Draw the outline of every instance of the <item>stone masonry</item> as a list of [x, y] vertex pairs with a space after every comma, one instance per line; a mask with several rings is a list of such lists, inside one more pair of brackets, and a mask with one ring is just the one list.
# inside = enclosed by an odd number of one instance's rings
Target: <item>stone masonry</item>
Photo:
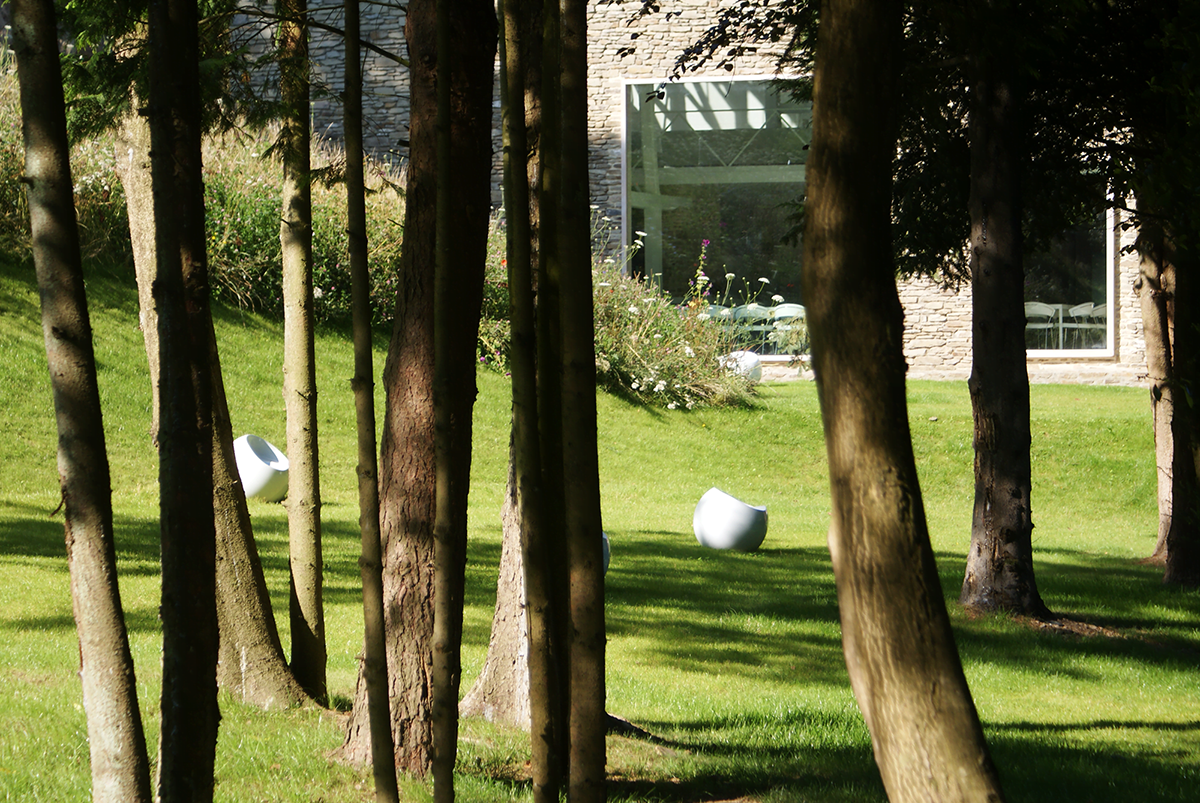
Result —
[[[636, 18], [639, 1], [592, 0], [589, 4], [589, 45], [590, 189], [594, 204], [619, 223], [623, 211], [622, 174], [624, 94], [627, 83], [661, 82], [671, 76], [678, 53], [711, 26], [722, 6], [738, 0], [678, 0], [667, 9], [680, 14], [666, 21], [662, 13]], [[905, 350], [912, 377], [965, 379], [971, 366], [971, 292], [969, 286], [956, 292], [941, 289], [928, 279], [901, 280], [898, 290], [906, 313]], [[1139, 305], [1133, 286], [1138, 274], [1137, 256], [1122, 253], [1134, 234], [1114, 234], [1117, 266], [1112, 310], [1115, 345], [1093, 357], [1029, 357], [1031, 380], [1135, 385], [1144, 383], [1145, 364]], [[368, 150], [391, 161], [403, 160], [408, 111], [407, 74], [405, 68], [379, 53], [364, 51], [364, 124]], [[341, 111], [336, 99], [343, 81], [341, 37], [324, 31], [314, 31], [311, 42], [315, 79], [326, 93], [313, 104], [314, 129], [324, 137], [341, 137]], [[361, 15], [365, 40], [404, 58], [404, 5], [364, 4]], [[690, 78], [752, 77], [774, 77], [779, 49], [764, 48], [738, 61], [730, 71], [709, 66], [687, 74]], [[497, 90], [495, 131], [497, 163], [494, 198], [499, 207], [499, 103]], [[340, 7], [321, 11], [320, 21], [340, 28]], [[793, 376], [797, 373], [780, 365], [770, 368], [769, 375]]]

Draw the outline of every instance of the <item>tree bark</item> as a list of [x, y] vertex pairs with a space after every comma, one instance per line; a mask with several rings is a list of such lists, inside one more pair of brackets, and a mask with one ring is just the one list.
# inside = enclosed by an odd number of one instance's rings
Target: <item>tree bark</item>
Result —
[[1160, 231], [1154, 232], [1144, 224], [1138, 238], [1142, 243], [1139, 267], [1139, 276], [1135, 285], [1141, 308], [1150, 392], [1156, 462], [1158, 525], [1155, 547], [1148, 560], [1154, 563], [1165, 563], [1167, 543], [1172, 517], [1172, 464], [1174, 452], [1171, 427], [1174, 394], [1172, 353], [1174, 336], [1172, 331], [1174, 280], [1174, 269], [1167, 258], [1165, 238]]
[[829, 541], [836, 579], [846, 661], [855, 694], [871, 734], [876, 759], [890, 801], [997, 801], [1003, 798], [957, 654], [929, 540], [912, 451], [905, 396], [902, 311], [896, 291], [890, 239], [891, 162], [895, 151], [898, 59], [903, 5], [895, 0], [827, 0], [822, 5], [818, 37], [806, 213], [804, 289], [830, 469], [832, 513]]
[[[971, 152], [971, 188], [970, 201], [973, 299], [972, 324], [972, 370], [969, 383], [974, 418], [975, 494], [971, 539], [959, 603], [977, 610], [1010, 612], [1044, 618], [1051, 616], [1040, 596], [1034, 575], [1032, 541], [1029, 380], [1026, 364], [1022, 242], [1021, 163], [1021, 99], [1015, 85], [1015, 68], [1008, 54], [995, 54], [991, 43], [975, 45], [974, 74], [968, 130]], [[1003, 1], [983, 4], [978, 22], [1005, 29], [1016, 24]]]
[[[433, 526], [436, 513], [433, 411], [433, 276], [435, 241], [436, 171], [435, 135], [436, 9], [433, 0], [410, 3], [405, 27], [411, 62], [410, 156], [406, 197], [405, 238], [394, 328], [384, 374], [388, 397], [381, 448], [381, 525], [384, 553], [384, 586], [392, 724], [397, 766], [418, 776], [429, 772], [431, 757], [431, 659], [433, 648]], [[452, 99], [450, 134], [456, 172], [451, 201], [456, 216], [450, 262], [460, 281], [456, 354], [469, 346], [471, 372], [455, 387], [454, 449], [465, 457], [456, 464], [469, 467], [470, 410], [475, 398], [474, 359], [488, 219], [490, 214], [491, 98], [496, 36], [494, 8], [481, 0], [454, 0], [450, 10], [455, 55], [450, 76]], [[365, 697], [360, 683], [342, 756], [358, 764], [368, 759], [369, 731]], [[455, 503], [464, 516], [455, 531], [465, 532], [465, 504]], [[456, 493], [466, 494], [465, 478], [456, 485]]]
[[196, 5], [181, 0], [155, 0], [150, 5], [152, 163], [158, 276], [153, 290], [158, 314], [159, 362], [161, 370], [159, 431], [162, 550], [163, 691], [157, 798], [166, 801], [212, 801], [215, 752], [219, 715], [216, 698], [218, 636], [215, 597], [215, 535], [212, 504], [212, 392], [206, 336], [209, 317], [200, 144], [201, 133]]
[[360, 26], [359, 0], [344, 0], [345, 62], [344, 119], [350, 272], [352, 280], [352, 307], [355, 374], [352, 384], [356, 412], [358, 493], [360, 506], [361, 559], [360, 564], [363, 587], [364, 629], [364, 652], [360, 682], [365, 686], [371, 747], [371, 759], [377, 803], [393, 803], [399, 800], [389, 711], [380, 532], [378, 471], [374, 399], [374, 382], [365, 197], [364, 162], [362, 143], [362, 83], [359, 46]]
[[17, 0], [13, 6], [13, 47], [17, 57], [25, 150], [25, 173], [34, 257], [42, 308], [42, 320], [58, 430], [58, 466], [65, 513], [65, 535], [73, 610], [79, 638], [82, 686], [92, 773], [92, 800], [96, 803], [148, 803], [151, 799], [149, 762], [137, 696], [136, 682], [119, 591], [114, 541], [110, 478], [76, 221], [54, 10], [50, 0]]
[[[1174, 507], [1167, 536], [1164, 577], [1165, 583], [1194, 587], [1200, 584], [1200, 489], [1200, 419], [1193, 404], [1181, 403], [1172, 405], [1171, 432], [1173, 446], [1172, 463], [1172, 496]], [[1200, 387], [1200, 278], [1197, 274], [1200, 266], [1184, 248], [1175, 247], [1174, 252], [1175, 299], [1173, 325], [1173, 385], [1187, 396], [1193, 388]]]
[[279, 30], [280, 92], [284, 110], [281, 135], [283, 172], [282, 207], [280, 230], [284, 316], [284, 393], [287, 423], [289, 554], [290, 582], [291, 668], [304, 690], [320, 702], [326, 699], [326, 648], [324, 631], [319, 470], [313, 303], [309, 83], [307, 0], [278, 0]]
[[[234, 455], [232, 423], [225, 393], [217, 345], [210, 315], [208, 349], [213, 387], [214, 510], [217, 542], [217, 600], [220, 635], [218, 684], [239, 700], [267, 709], [305, 704], [309, 699], [289, 669], [281, 644]], [[126, 197], [139, 299], [139, 320], [146, 346], [153, 400], [151, 440], [157, 447], [159, 372], [156, 306], [152, 294], [157, 271], [154, 241], [154, 217], [150, 167], [150, 132], [147, 118], [135, 112], [121, 122], [117, 137], [116, 170]], [[140, 105], [135, 97], [134, 109]]]
[[[510, 462], [510, 476], [501, 513], [502, 543], [497, 586], [497, 594], [486, 660], [478, 678], [459, 705], [460, 716], [479, 716], [490, 722], [529, 731], [531, 727], [531, 698], [539, 691], [545, 691], [545, 684], [531, 688], [530, 675], [531, 650], [528, 618], [532, 615], [526, 602], [525, 563], [522, 554], [522, 528], [526, 527], [519, 512], [515, 457]], [[533, 763], [535, 799], [542, 784], [538, 779], [540, 763], [536, 750], [540, 742], [535, 736]]]
[[587, 113], [587, 4], [582, 0], [563, 0], [561, 7], [561, 86], [560, 103], [562, 133], [561, 172], [563, 190], [557, 243], [561, 262], [561, 301], [563, 356], [563, 424], [564, 500], [570, 585], [569, 698], [568, 798], [574, 803], [604, 801], [606, 756], [604, 583], [596, 417], [596, 373], [591, 272]]

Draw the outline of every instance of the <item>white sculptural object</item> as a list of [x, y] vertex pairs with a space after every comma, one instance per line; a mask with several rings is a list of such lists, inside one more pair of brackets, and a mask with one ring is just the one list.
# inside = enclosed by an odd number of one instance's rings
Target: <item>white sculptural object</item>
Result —
[[749, 505], [734, 497], [714, 487], [707, 491], [700, 499], [695, 509], [693, 521], [694, 532], [700, 544], [710, 548], [750, 552], [758, 549], [766, 536], [768, 520], [766, 507]]
[[270, 502], [280, 502], [287, 494], [289, 461], [281, 451], [263, 438], [248, 434], [237, 438], [234, 443], [235, 460], [246, 497], [256, 496]]

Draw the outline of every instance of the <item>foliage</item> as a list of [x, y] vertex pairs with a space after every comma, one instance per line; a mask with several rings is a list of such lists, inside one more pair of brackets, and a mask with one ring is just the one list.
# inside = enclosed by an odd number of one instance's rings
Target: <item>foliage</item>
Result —
[[597, 372], [600, 385], [613, 392], [670, 409], [745, 404], [750, 400], [751, 384], [746, 378], [726, 367], [722, 360], [735, 346], [734, 328], [710, 318], [706, 276], [700, 270], [684, 303], [676, 303], [668, 294], [641, 279], [629, 276], [612, 257], [601, 258], [593, 268], [593, 283]]
[[[277, 157], [270, 150], [271, 139], [267, 131], [253, 136], [243, 132], [213, 138], [206, 149], [206, 206], [211, 280], [217, 295], [246, 308], [277, 315], [282, 313], [280, 246], [279, 237], [281, 170]], [[340, 182], [345, 156], [340, 149], [323, 142], [314, 144], [313, 235], [315, 312], [319, 321], [346, 320], [350, 313], [350, 283], [344, 185]], [[377, 161], [367, 166], [367, 223], [371, 262], [371, 304], [375, 323], [390, 321], [396, 288], [404, 215], [403, 200], [394, 171]]]

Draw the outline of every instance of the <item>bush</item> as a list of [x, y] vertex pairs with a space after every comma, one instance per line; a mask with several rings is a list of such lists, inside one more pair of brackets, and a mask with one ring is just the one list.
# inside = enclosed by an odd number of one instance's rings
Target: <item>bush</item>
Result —
[[739, 405], [749, 403], [753, 385], [748, 379], [724, 367], [721, 358], [734, 348], [732, 330], [709, 317], [703, 289], [696, 289], [679, 305], [667, 293], [625, 273], [615, 261], [604, 260], [593, 269], [597, 372], [599, 384], [610, 391], [649, 404], [688, 409], [700, 406]]
[[[205, 155], [205, 183], [209, 260], [212, 287], [219, 298], [251, 309], [277, 315], [282, 313], [281, 256], [279, 239], [281, 166], [271, 151], [271, 142], [265, 131], [256, 136], [228, 135], [208, 142]], [[342, 150], [320, 141], [313, 148], [314, 181], [312, 187], [314, 309], [318, 321], [348, 320], [351, 309], [351, 291]], [[370, 163], [367, 168], [367, 231], [371, 269], [371, 305], [375, 324], [392, 320], [403, 228], [404, 204], [397, 174], [382, 163]]]

